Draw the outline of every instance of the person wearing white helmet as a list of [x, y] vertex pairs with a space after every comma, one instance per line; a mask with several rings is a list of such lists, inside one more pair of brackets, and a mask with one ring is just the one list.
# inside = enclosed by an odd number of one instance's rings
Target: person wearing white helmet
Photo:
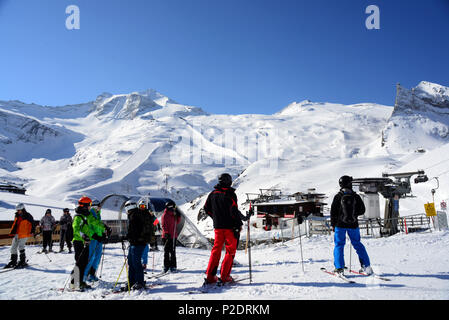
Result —
[[129, 247], [127, 259], [129, 268], [128, 273], [129, 286], [130, 286], [132, 290], [140, 290], [145, 288], [144, 271], [141, 261], [142, 255], [146, 245], [150, 243], [154, 232], [153, 225], [153, 221], [150, 215], [146, 211], [146, 204], [142, 202], [136, 203], [128, 200], [125, 204], [125, 209], [128, 215], [128, 231], [126, 237], [130, 245]]
[[[27, 212], [23, 203], [19, 203], [16, 208], [15, 218], [11, 229], [9, 234], [14, 236], [11, 247], [11, 261], [3, 268], [23, 268], [28, 266], [26, 261], [25, 250], [25, 246], [26, 242], [29, 237], [34, 236], [35, 230], [35, 223], [33, 218], [30, 213]], [[20, 260], [17, 264], [18, 256], [18, 251], [20, 255]]]

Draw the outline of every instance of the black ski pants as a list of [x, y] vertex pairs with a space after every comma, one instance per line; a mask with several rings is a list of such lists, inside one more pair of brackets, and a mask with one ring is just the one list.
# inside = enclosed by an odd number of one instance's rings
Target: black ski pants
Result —
[[54, 233], [50, 230], [51, 231], [43, 231], [43, 249], [45, 250], [47, 247], [47, 245], [49, 249], [52, 250], [52, 233]]
[[71, 241], [73, 237], [73, 229], [71, 228], [69, 228], [66, 230], [61, 229], [60, 234], [60, 249], [63, 250], [64, 248], [64, 243], [66, 243], [68, 248], [71, 249], [72, 247], [72, 243]]
[[171, 268], [177, 268], [176, 253], [176, 246], [173, 244], [176, 243], [176, 237], [175, 239], [171, 238], [165, 238], [163, 239], [164, 243], [164, 267], [165, 271]]
[[80, 275], [80, 283], [82, 282], [85, 269], [88, 263], [89, 253], [89, 245], [88, 243], [84, 244], [83, 241], [76, 240], [72, 242], [74, 243], [73, 244], [75, 252], [74, 258], [75, 256], [76, 266], [79, 266], [78, 267]]

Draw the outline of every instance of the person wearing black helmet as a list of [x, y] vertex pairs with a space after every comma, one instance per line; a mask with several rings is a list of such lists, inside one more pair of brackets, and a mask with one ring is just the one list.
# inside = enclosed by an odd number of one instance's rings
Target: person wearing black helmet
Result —
[[334, 260], [335, 272], [340, 273], [344, 273], [344, 250], [346, 234], [348, 234], [352, 245], [355, 249], [358, 255], [362, 267], [361, 271], [369, 274], [373, 273], [370, 263], [370, 259], [364, 246], [360, 241], [360, 232], [357, 218], [365, 213], [365, 206], [361, 198], [352, 188], [352, 177], [345, 175], [339, 179], [340, 190], [334, 197], [331, 207], [331, 225], [334, 232]]
[[165, 205], [165, 209], [163, 215], [161, 216], [162, 234], [162, 238], [164, 245], [164, 272], [176, 272], [177, 268], [176, 253], [176, 242], [179, 235], [177, 230], [179, 225], [181, 221], [181, 216], [178, 210], [176, 210], [176, 204], [172, 200], [168, 200]]
[[[231, 187], [232, 183], [232, 177], [227, 173], [223, 173], [218, 178], [218, 184], [214, 187], [214, 191], [209, 194], [203, 209], [213, 220], [214, 230], [215, 236], [214, 243], [206, 272], [205, 284], [211, 284], [220, 281], [224, 283], [234, 281], [230, 275], [241, 229], [243, 224], [241, 220], [245, 221], [249, 218], [241, 213], [238, 208], [237, 201], [237, 197], [235, 193], [235, 189]], [[224, 243], [226, 247], [226, 253], [221, 266], [220, 275], [220, 279], [216, 276], [222, 250]]]

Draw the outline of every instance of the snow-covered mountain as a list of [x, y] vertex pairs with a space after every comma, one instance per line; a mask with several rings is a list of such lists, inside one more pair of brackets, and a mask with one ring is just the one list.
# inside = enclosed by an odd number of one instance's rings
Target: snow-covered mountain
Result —
[[[110, 193], [145, 194], [156, 196], [169, 196], [184, 204], [183, 209], [194, 218], [206, 194], [216, 182], [217, 175], [225, 171], [233, 175], [240, 201], [246, 198], [245, 193], [256, 192], [261, 188], [280, 188], [286, 193], [314, 188], [331, 196], [336, 191], [338, 177], [345, 173], [357, 177], [380, 176], [383, 171], [398, 171], [410, 163], [421, 164], [420, 157], [429, 157], [420, 170], [445, 159], [438, 151], [448, 143], [448, 88], [422, 81], [413, 91], [398, 87], [398, 96], [394, 107], [368, 103], [349, 105], [305, 101], [292, 103], [274, 115], [245, 114], [241, 115], [210, 115], [199, 108], [180, 104], [154, 90], [124, 94], [103, 93], [94, 101], [81, 104], [52, 107], [27, 104], [17, 101], [0, 101], [0, 178], [25, 183], [29, 195], [69, 202], [84, 194], [99, 199]], [[427, 150], [426, 155], [414, 152], [419, 146]], [[441, 197], [449, 197], [443, 182]]]
[[405, 152], [404, 153], [412, 152], [418, 149], [430, 150], [449, 142], [449, 88], [436, 84], [423, 81], [417, 86], [409, 90], [397, 84], [397, 95], [394, 110], [385, 131], [385, 136], [386, 148], [395, 153]]

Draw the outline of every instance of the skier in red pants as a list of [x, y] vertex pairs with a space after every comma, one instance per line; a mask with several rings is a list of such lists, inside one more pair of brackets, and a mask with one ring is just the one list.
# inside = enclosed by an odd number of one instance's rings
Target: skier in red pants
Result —
[[[241, 228], [243, 224], [241, 220], [246, 221], [249, 217], [242, 215], [238, 208], [237, 201], [237, 197], [235, 193], [235, 189], [231, 187], [232, 183], [232, 178], [229, 174], [225, 173], [219, 176], [218, 183], [214, 188], [215, 190], [210, 193], [205, 203], [204, 210], [213, 220], [215, 235], [214, 243], [206, 272], [207, 277], [204, 284], [211, 284], [220, 281], [224, 283], [234, 281], [230, 275], [239, 239]], [[226, 253], [221, 266], [220, 275], [220, 280], [217, 276], [217, 271], [221, 255], [222, 246], [225, 245]]]

